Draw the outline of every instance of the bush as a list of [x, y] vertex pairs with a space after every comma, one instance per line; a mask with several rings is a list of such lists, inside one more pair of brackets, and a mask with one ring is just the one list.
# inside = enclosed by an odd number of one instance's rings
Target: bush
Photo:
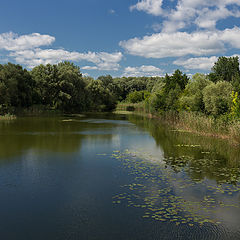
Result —
[[143, 101], [149, 97], [150, 95], [151, 94], [147, 91], [143, 90], [144, 91], [136, 91], [132, 92], [127, 95], [126, 101], [132, 103], [137, 103]]
[[196, 111], [203, 112], [205, 108], [203, 100], [203, 89], [207, 86], [211, 84], [211, 83], [204, 74], [200, 74], [198, 73], [194, 75], [192, 81], [188, 83], [184, 91], [184, 92], [179, 101], [180, 105], [180, 109], [183, 110], [192, 111]]
[[226, 82], [222, 82], [212, 83], [206, 87], [203, 91], [203, 100], [207, 113], [214, 115], [212, 116], [217, 116], [226, 113], [230, 111], [232, 99], [231, 96], [232, 91], [232, 87], [230, 83], [225, 81]]

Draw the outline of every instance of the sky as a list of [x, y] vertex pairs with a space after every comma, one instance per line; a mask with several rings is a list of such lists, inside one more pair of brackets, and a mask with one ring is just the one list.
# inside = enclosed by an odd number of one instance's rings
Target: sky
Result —
[[240, 0], [98, 0], [40, 0], [2, 0], [0, 8], [0, 64], [9, 62], [20, 64], [29, 70], [40, 64], [56, 64], [62, 61], [70, 61], [79, 66], [83, 75], [94, 77], [110, 74], [114, 77], [131, 76], [161, 76], [173, 73], [177, 68], [187, 74], [191, 75], [197, 72], [204, 73], [209, 73], [214, 63], [221, 56], [240, 56]]

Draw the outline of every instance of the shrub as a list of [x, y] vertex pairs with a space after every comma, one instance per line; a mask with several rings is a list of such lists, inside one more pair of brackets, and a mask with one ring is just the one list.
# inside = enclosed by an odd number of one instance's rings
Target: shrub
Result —
[[211, 83], [204, 74], [200, 74], [198, 73], [194, 75], [192, 81], [188, 83], [185, 89], [183, 94], [179, 100], [180, 108], [181, 110], [196, 111], [203, 112], [205, 108], [203, 100], [203, 89], [207, 86], [211, 84]]
[[232, 87], [230, 83], [225, 81], [226, 82], [222, 82], [212, 83], [206, 87], [203, 91], [203, 100], [207, 113], [217, 116], [226, 113], [230, 111], [232, 99], [231, 100]]

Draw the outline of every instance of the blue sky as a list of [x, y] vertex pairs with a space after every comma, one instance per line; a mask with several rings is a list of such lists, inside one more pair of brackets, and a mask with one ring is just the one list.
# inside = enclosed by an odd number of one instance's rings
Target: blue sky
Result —
[[208, 73], [219, 56], [231, 56], [240, 55], [240, 0], [126, 0], [122, 1], [116, 0], [77, 0], [59, 1], [9, 0], [1, 2], [0, 15], [0, 63], [12, 62], [20, 64], [29, 69], [39, 64], [56, 63], [67, 60], [71, 61], [79, 66], [83, 74], [95, 77], [107, 74], [114, 76], [160, 76], [166, 73], [170, 74], [177, 68], [190, 75], [199, 72]]

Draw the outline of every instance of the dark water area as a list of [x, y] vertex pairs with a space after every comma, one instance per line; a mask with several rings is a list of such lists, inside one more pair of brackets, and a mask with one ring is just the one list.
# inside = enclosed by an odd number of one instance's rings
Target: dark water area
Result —
[[4, 240], [48, 239], [53, 240], [77, 239], [86, 240], [123, 240], [204, 239], [240, 239], [240, 148], [229, 145], [225, 140], [204, 137], [168, 128], [155, 120], [133, 115], [101, 114], [93, 115], [82, 115], [50, 117], [29, 117], [0, 122], [0, 237]]

